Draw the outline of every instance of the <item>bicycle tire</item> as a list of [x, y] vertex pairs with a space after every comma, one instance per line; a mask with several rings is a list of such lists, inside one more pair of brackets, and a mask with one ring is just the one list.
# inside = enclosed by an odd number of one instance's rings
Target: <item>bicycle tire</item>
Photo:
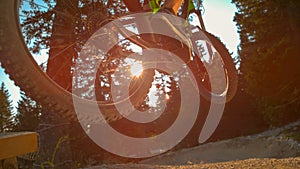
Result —
[[[0, 60], [5, 70], [20, 88], [27, 93], [31, 97], [41, 103], [45, 106], [59, 112], [63, 115], [69, 118], [73, 118], [75, 117], [72, 99], [72, 94], [68, 92], [59, 86], [45, 74], [35, 62], [27, 49], [25, 44], [22, 40], [22, 35], [18, 23], [18, 16], [17, 12], [18, 1], [1, 1], [1, 8], [2, 14], [0, 18], [1, 25], [0, 28], [1, 33], [0, 36], [0, 53], [1, 55]], [[228, 103], [233, 97], [237, 88], [237, 72], [233, 61], [224, 44], [212, 34], [205, 32], [206, 35], [216, 49], [221, 55], [224, 62], [224, 65], [228, 74], [229, 87], [226, 100]], [[109, 104], [98, 102], [99, 106], [103, 107], [103, 111], [106, 121], [114, 121], [123, 117], [117, 113], [113, 104]], [[135, 105], [139, 105], [143, 102], [140, 98], [144, 98], [147, 94], [147, 92], [138, 92], [139, 95], [131, 98], [131, 102]], [[146, 78], [147, 84], [151, 85], [152, 78]], [[87, 101], [83, 101], [84, 105], [92, 104]], [[15, 48], [19, 49], [21, 50], [15, 50]], [[132, 98], [139, 98], [137, 100]]]
[[[210, 78], [208, 75], [206, 81], [202, 82], [202, 73], [207, 73], [207, 69], [204, 65], [202, 56], [197, 56], [196, 53], [192, 60], [190, 60], [190, 53], [189, 55], [190, 50], [188, 46], [180, 44], [182, 43], [176, 40], [172, 41], [172, 38], [168, 37], [163, 37], [169, 40], [165, 40], [167, 48], [171, 48], [169, 50], [174, 53], [178, 56], [191, 68], [193, 73], [196, 78], [197, 83], [200, 95], [205, 99], [217, 103], [222, 103], [231, 101], [235, 95], [237, 90], [238, 80], [238, 75], [233, 58], [232, 58], [225, 45], [216, 37], [212, 34], [208, 32], [202, 30], [196, 26], [191, 29], [197, 28], [201, 36], [204, 35], [205, 37], [205, 41], [209, 43], [219, 54], [218, 56], [221, 61], [223, 68], [224, 74], [226, 81], [226, 90], [222, 91], [222, 93], [213, 93], [211, 90], [211, 85]], [[198, 41], [196, 34], [195, 39], [190, 39], [193, 41]], [[198, 55], [201, 55], [200, 50]], [[196, 48], [192, 50], [197, 50]], [[200, 67], [197, 66], [200, 65]], [[223, 98], [226, 97], [226, 99]]]
[[[76, 121], [77, 119], [73, 103], [73, 97], [77, 97], [64, 89], [57, 84], [43, 72], [34, 60], [23, 39], [23, 36], [20, 30], [18, 9], [19, 5], [19, 0], [14, 0], [12, 1], [0, 1], [0, 62], [5, 71], [9, 76], [10, 79], [14, 81], [17, 86], [29, 96], [41, 104], [46, 108], [52, 110], [61, 116], [61, 117]], [[114, 103], [109, 103], [97, 101], [98, 106], [101, 107], [101, 112], [106, 122], [110, 122], [118, 120], [124, 117], [116, 110]], [[135, 107], [143, 103], [148, 91], [149, 90], [140, 90], [134, 93], [128, 98]], [[141, 80], [144, 82], [139, 87], [145, 89], [150, 88], [152, 83], [153, 78], [145, 78]], [[86, 100], [78, 98], [80, 101], [81, 106], [86, 106], [88, 107], [92, 104], [96, 104], [92, 101]], [[148, 71], [144, 77], [151, 77], [153, 73], [152, 71]]]
[[227, 74], [228, 88], [226, 95], [226, 102], [228, 102], [232, 100], [236, 93], [238, 84], [238, 73], [233, 59], [228, 51], [226, 47], [217, 37], [210, 33], [205, 31], [203, 31], [204, 33], [210, 41], [211, 43], [220, 55], [222, 59], [225, 72]]
[[[180, 42], [174, 39], [172, 40], [165, 40], [162, 44], [166, 46], [170, 45], [171, 46], [166, 48], [171, 48], [170, 52], [175, 52], [185, 63], [193, 65], [202, 65], [204, 69], [199, 71], [206, 72], [208, 71], [202, 59], [204, 59], [200, 51], [196, 52], [195, 55], [194, 60], [190, 60], [191, 55], [192, 51], [198, 50], [198, 46], [194, 43], [199, 40], [201, 41], [205, 41], [209, 44], [216, 50], [219, 55], [217, 58], [221, 60], [221, 65], [225, 74], [226, 83], [226, 87], [222, 93], [215, 93], [211, 91], [210, 86], [206, 87], [205, 88], [204, 83], [199, 82], [199, 75], [196, 73], [202, 73], [194, 68], [193, 72], [195, 76], [198, 76], [198, 86], [200, 94], [207, 100], [217, 103], [221, 103], [228, 102], [232, 100], [236, 92], [237, 88], [238, 76], [236, 67], [233, 59], [229, 53], [225, 45], [216, 37], [212, 34], [206, 31], [202, 30], [198, 25], [194, 27], [190, 27], [191, 32], [195, 32], [190, 38], [192, 45], [194, 49], [187, 49], [191, 47], [189, 47], [184, 45]], [[177, 35], [184, 37], [186, 32], [180, 29], [178, 29], [173, 25], [164, 17], [159, 19], [163, 23], [164, 23], [169, 27], [165, 29], [175, 30], [182, 35]], [[207, 81], [208, 83], [212, 83], [209, 78]], [[219, 87], [223, 87], [223, 84], [220, 84]], [[202, 39], [197, 39], [198, 37], [202, 37]], [[216, 86], [216, 84], [213, 85]]]

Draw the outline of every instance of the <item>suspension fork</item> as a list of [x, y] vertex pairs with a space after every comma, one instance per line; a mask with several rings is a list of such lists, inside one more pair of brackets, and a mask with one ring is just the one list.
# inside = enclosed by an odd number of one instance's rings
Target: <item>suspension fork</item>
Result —
[[207, 31], [206, 30], [202, 16], [201, 11], [200, 9], [195, 9], [195, 7], [192, 0], [184, 0], [182, 11], [182, 14], [180, 16], [184, 19], [188, 19], [189, 14], [194, 13], [196, 14], [199, 20], [200, 26], [203, 31]]
[[200, 25], [202, 30], [206, 32], [206, 30], [203, 19], [202, 15], [200, 10], [195, 10], [195, 13], [198, 17]]

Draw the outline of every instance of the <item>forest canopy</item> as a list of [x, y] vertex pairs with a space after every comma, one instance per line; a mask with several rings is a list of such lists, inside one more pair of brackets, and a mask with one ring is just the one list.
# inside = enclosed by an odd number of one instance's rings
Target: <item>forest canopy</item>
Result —
[[280, 124], [300, 117], [299, 106], [300, 108], [300, 68], [299, 64], [300, 58], [300, 40], [300, 15], [299, 11], [300, 3], [298, 0], [235, 0], [231, 1], [236, 4], [238, 11], [235, 16], [235, 20], [239, 31], [241, 42], [239, 48], [239, 54], [241, 62], [240, 69], [241, 75], [244, 79], [247, 92], [256, 98], [256, 102], [267, 121], [271, 124]]

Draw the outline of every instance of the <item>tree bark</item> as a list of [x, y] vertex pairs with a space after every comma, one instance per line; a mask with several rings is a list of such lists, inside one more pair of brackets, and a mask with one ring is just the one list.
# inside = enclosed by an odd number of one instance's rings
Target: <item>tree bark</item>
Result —
[[[78, 6], [78, 0], [71, 0], [67, 1], [63, 0], [57, 0], [55, 8], [54, 7], [55, 14], [53, 22], [52, 34], [50, 40], [49, 59], [47, 65], [47, 75], [51, 78], [59, 85], [65, 89], [71, 92], [72, 84], [72, 74], [71, 70], [75, 53], [74, 47], [75, 43], [74, 24], [76, 11]], [[39, 158], [34, 166], [38, 168], [42, 165], [46, 168], [53, 168], [49, 165], [45, 163], [49, 162], [52, 163], [55, 168], [72, 168], [72, 154], [69, 143], [69, 137], [71, 120], [60, 117], [59, 112], [43, 109], [39, 129], [39, 139], [40, 143], [39, 148]]]

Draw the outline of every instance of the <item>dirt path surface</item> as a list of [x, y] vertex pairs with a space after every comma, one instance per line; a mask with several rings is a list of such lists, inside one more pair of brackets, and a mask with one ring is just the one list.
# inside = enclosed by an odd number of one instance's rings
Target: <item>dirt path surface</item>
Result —
[[128, 164], [108, 165], [104, 165], [96, 167], [92, 167], [91, 169], [296, 169], [300, 168], [300, 157], [296, 157], [298, 158], [275, 159], [252, 159], [236, 161], [225, 162], [213, 163], [201, 163], [197, 164], [177, 165], [159, 165], [139, 164]]
[[242, 160], [252, 158], [280, 158], [295, 157], [299, 155], [300, 151], [300, 146], [296, 142], [288, 141], [275, 137], [264, 137], [260, 138], [244, 137], [212, 143], [207, 144], [196, 147], [190, 149], [186, 149], [175, 152], [170, 153], [146, 160], [140, 162], [143, 164], [148, 164], [171, 165], [182, 165], [191, 163], [195, 163], [206, 162], [204, 163], [220, 162], [236, 160]]
[[299, 132], [300, 128], [300, 121], [299, 121], [283, 127], [271, 130], [258, 134], [249, 136], [245, 136], [232, 139], [209, 143], [194, 147], [164, 154], [148, 159], [139, 162], [139, 164], [129, 164], [107, 165], [103, 165], [96, 167], [91, 167], [91, 169], [110, 168], [118, 169], [125, 168], [141, 168], [145, 169], [168, 168], [200, 168], [198, 169], [207, 168], [225, 168], [223, 169], [232, 168], [278, 168], [295, 169], [300, 168], [300, 143], [290, 137], [287, 137], [286, 132], [292, 130]]
[[295, 128], [299, 129], [300, 121], [292, 123], [284, 127], [271, 130], [255, 135], [247, 136], [205, 144], [193, 148], [178, 150], [180, 151], [171, 152], [142, 161], [139, 163], [146, 164], [173, 165], [179, 165], [192, 164], [204, 162], [204, 163], [221, 162], [236, 160], [241, 160], [253, 158], [282, 158], [295, 157], [300, 156], [300, 143], [290, 138], [286, 137], [283, 133], [284, 131]]

